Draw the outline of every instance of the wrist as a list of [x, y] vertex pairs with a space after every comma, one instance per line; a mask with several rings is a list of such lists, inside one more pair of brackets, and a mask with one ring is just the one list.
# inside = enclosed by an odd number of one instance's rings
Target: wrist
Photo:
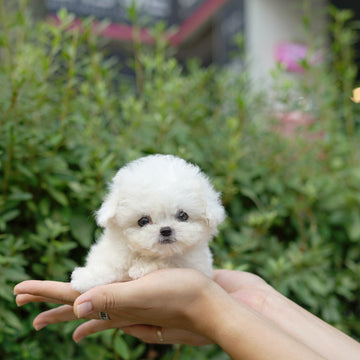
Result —
[[211, 283], [208, 287], [202, 290], [201, 294], [198, 298], [186, 312], [186, 316], [189, 320], [192, 328], [188, 330], [194, 331], [199, 334], [220, 345], [219, 340], [220, 338], [226, 330], [226, 326], [232, 323], [231, 314], [235, 312], [236, 313], [235, 307], [239, 305], [239, 303], [215, 283]]
[[[196, 332], [206, 337], [218, 345], [231, 356], [232, 359], [250, 360], [258, 360], [266, 358], [287, 359], [324, 359], [313, 351], [308, 345], [303, 343], [290, 333], [284, 330], [265, 316], [256, 310], [234, 298], [221, 289], [223, 291], [216, 291], [213, 293], [208, 293], [199, 304], [201, 304], [193, 318], [195, 322], [194, 328]], [[271, 311], [272, 306], [276, 307], [281, 304], [282, 299], [276, 297], [276, 291], [269, 293], [269, 307], [267, 311]]]

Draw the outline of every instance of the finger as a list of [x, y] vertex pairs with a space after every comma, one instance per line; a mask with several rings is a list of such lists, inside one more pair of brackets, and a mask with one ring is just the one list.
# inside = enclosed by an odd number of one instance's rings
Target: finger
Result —
[[79, 326], [75, 331], [73, 335], [74, 342], [79, 342], [85, 337], [92, 334], [106, 330], [116, 328], [121, 328], [125, 326], [129, 326], [133, 323], [125, 320], [124, 321], [114, 320], [102, 320], [94, 319], [96, 320], [91, 320], [84, 323]]
[[20, 294], [16, 296], [16, 303], [18, 306], [22, 306], [28, 303], [33, 302], [43, 302], [57, 304], [61, 304], [62, 302], [56, 299], [43, 297], [42, 296], [38, 296], [26, 294]]
[[184, 330], [180, 329], [168, 328], [161, 328], [157, 326], [139, 325], [131, 325], [133, 326], [125, 327], [121, 328], [125, 333], [138, 338], [145, 342], [155, 344], [184, 344], [194, 346], [200, 346], [212, 344], [210, 340], [200, 335]]
[[[129, 321], [116, 321], [90, 320], [80, 325], [75, 331], [73, 335], [74, 342], [79, 342], [86, 336], [109, 329], [118, 328], [122, 329], [125, 333], [139, 338], [145, 342], [151, 343], [176, 344], [186, 344], [195, 346], [199, 346], [211, 344], [212, 342], [208, 339], [199, 335], [184, 330], [165, 328], [161, 330], [161, 339], [157, 332], [160, 328], [158, 326], [138, 325], [134, 325]], [[163, 336], [166, 331], [166, 341]]]
[[72, 289], [70, 283], [51, 281], [28, 280], [21, 283], [15, 286], [14, 291], [14, 295], [26, 294], [38, 296], [53, 299], [60, 303], [67, 304], [71, 305], [80, 294], [80, 293]]
[[246, 272], [240, 271], [234, 271], [221, 269], [219, 270], [215, 270], [213, 280], [220, 285], [223, 289], [229, 293], [239, 290], [239, 286], [241, 283], [241, 287], [245, 287], [256, 284], [266, 285], [266, 282], [258, 276], [254, 274]]
[[71, 321], [77, 319], [75, 316], [71, 305], [65, 305], [40, 313], [33, 321], [33, 327], [37, 330], [41, 329], [48, 325], [67, 321]]
[[223, 289], [229, 293], [238, 289], [239, 285], [240, 284], [238, 283], [243, 284], [247, 279], [243, 272], [226, 270], [221, 269], [219, 270], [215, 270], [214, 273], [213, 280], [220, 285]]

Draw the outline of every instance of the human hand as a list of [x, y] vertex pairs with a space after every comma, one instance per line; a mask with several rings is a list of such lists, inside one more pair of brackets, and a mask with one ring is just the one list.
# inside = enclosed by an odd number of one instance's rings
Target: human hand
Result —
[[[203, 275], [193, 270], [170, 269], [154, 273], [133, 282], [113, 284], [97, 287], [82, 295], [72, 289], [70, 284], [50, 281], [26, 281], [17, 285], [13, 291], [17, 296], [16, 301], [19, 307], [29, 302], [47, 302], [68, 304], [39, 314], [34, 320], [33, 325], [38, 330], [49, 324], [65, 321], [71, 321], [77, 318], [73, 311], [79, 304], [84, 309], [84, 296], [90, 296], [94, 306], [93, 311], [86, 315], [75, 314], [82, 318], [93, 319], [79, 326], [74, 334], [75, 341], [80, 341], [83, 337], [92, 333], [110, 328], [121, 328], [126, 332], [150, 342], [161, 342], [156, 333], [158, 326], [163, 326], [164, 342], [169, 343], [183, 343], [195, 345], [203, 345], [211, 341], [186, 329], [186, 321], [177, 323], [180, 319], [185, 320], [186, 307], [192, 302], [201, 297], [201, 292], [212, 284], [211, 280]], [[99, 321], [99, 311], [108, 311], [111, 321]], [[146, 318], [147, 311], [144, 305], [152, 304], [152, 309], [150, 317]], [[132, 313], [125, 314], [128, 305]], [[75, 300], [80, 296], [79, 301]]]
[[[73, 336], [75, 341], [79, 341], [84, 337], [93, 333], [111, 328], [121, 328], [124, 332], [140, 338], [147, 342], [162, 342], [157, 335], [157, 330], [162, 326], [162, 332], [165, 343], [181, 343], [193, 345], [202, 345], [212, 343], [209, 339], [186, 329], [180, 328], [178, 324], [159, 323], [159, 318], [156, 312], [152, 314], [154, 321], [144, 325], [143, 313], [139, 318], [129, 319], [110, 307], [107, 298], [117, 299], [114, 307], [121, 301], [116, 292], [128, 289], [129, 285], [134, 285], [137, 292], [131, 295], [144, 304], [148, 304], [144, 297], [144, 292], [149, 291], [150, 301], [157, 300], [156, 308], [160, 310], [160, 315], [164, 315], [164, 311], [173, 311], [169, 305], [175, 301], [184, 310], [187, 303], [178, 303], [186, 290], [190, 297], [197, 298], [196, 289], [200, 292], [209, 286], [212, 282], [201, 274], [191, 270], [169, 269], [154, 273], [144, 277], [141, 283], [124, 283], [105, 285], [89, 291], [89, 296], [101, 297], [96, 302], [96, 308], [85, 317], [91, 320], [79, 326]], [[80, 294], [72, 289], [70, 284], [50, 281], [31, 281], [22, 282], [13, 291], [18, 294], [16, 300], [19, 307], [29, 302], [47, 302], [68, 304], [39, 314], [34, 320], [33, 325], [38, 330], [47, 325], [64, 321], [69, 321], [77, 319], [73, 310], [73, 304]], [[263, 300], [270, 288], [261, 278], [249, 273], [225, 270], [216, 270], [214, 274], [214, 282], [216, 283], [232, 296], [246, 304], [258, 310], [264, 302]], [[111, 321], [99, 321], [99, 311], [106, 311], [110, 314]], [[82, 304], [84, 299], [82, 295], [77, 304]]]
[[[33, 325], [37, 330], [49, 324], [81, 318], [90, 319], [75, 330], [73, 337], [75, 342], [92, 333], [112, 328], [119, 328], [130, 334], [150, 343], [178, 343], [194, 345], [201, 345], [214, 342], [219, 345], [235, 359], [262, 359], [270, 357], [282, 359], [297, 358], [319, 359], [330, 358], [337, 359], [341, 353], [322, 345], [327, 338], [339, 346], [345, 344], [350, 353], [358, 354], [359, 345], [279, 294], [259, 277], [249, 273], [224, 270], [215, 271], [213, 280], [194, 270], [186, 269], [164, 269], [147, 275], [137, 280], [100, 286], [81, 294], [72, 289], [70, 284], [50, 281], [26, 281], [17, 285], [14, 290], [17, 304], [21, 306], [29, 302], [48, 302], [66, 304], [57, 308], [39, 314], [34, 320]], [[100, 311], [108, 313], [111, 320], [99, 320]], [[257, 346], [259, 336], [264, 343], [261, 349]], [[320, 334], [325, 338], [323, 342], [317, 342]], [[287, 316], [282, 316], [285, 309]], [[294, 328], [294, 321], [299, 325]], [[325, 356], [317, 356], [316, 352]]]

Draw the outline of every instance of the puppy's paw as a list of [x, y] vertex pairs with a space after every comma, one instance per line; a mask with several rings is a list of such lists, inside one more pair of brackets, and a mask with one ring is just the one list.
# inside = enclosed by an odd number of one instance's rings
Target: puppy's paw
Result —
[[134, 280], [142, 277], [149, 273], [150, 273], [159, 269], [160, 267], [155, 263], [145, 263], [137, 262], [130, 268], [128, 273], [130, 278]]
[[128, 273], [130, 278], [134, 280], [142, 277], [148, 273], [148, 272], [145, 271], [145, 269], [137, 267], [138, 266], [134, 266], [130, 268]]
[[85, 267], [77, 267], [79, 268], [75, 268], [71, 275], [71, 287], [75, 290], [81, 293], [83, 293], [94, 287], [99, 285], [104, 284], [103, 279], [99, 279], [99, 276], [92, 271], [92, 270]]

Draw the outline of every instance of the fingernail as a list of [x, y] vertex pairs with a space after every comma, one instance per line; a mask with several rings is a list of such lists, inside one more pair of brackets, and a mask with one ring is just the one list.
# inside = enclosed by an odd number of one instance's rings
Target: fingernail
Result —
[[77, 344], [78, 343], [83, 340], [83, 337], [76, 337], [78, 338], [74, 338], [74, 340]]
[[15, 301], [16, 305], [19, 307], [23, 306], [23, 305], [27, 303], [25, 302], [24, 301], [24, 300], [22, 296], [23, 295], [17, 295]]
[[77, 317], [80, 318], [84, 317], [89, 314], [93, 311], [93, 307], [91, 302], [89, 301], [87, 301], [82, 303], [78, 305], [77, 305], [76, 309]]
[[41, 323], [39, 324], [35, 324], [33, 325], [36, 331], [38, 331], [47, 326], [49, 324], [45, 323]]

